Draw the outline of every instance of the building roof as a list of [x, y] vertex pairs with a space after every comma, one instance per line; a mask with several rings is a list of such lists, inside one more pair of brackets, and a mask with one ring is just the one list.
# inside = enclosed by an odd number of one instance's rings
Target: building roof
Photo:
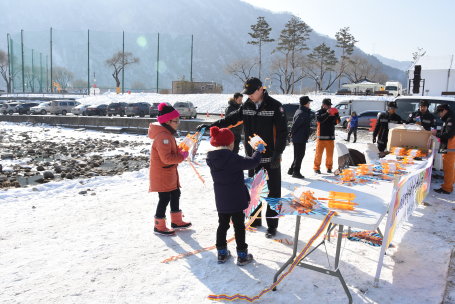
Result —
[[443, 56], [423, 56], [418, 58], [409, 69], [409, 71], [413, 71], [415, 65], [421, 65], [423, 71], [424, 70], [444, 70], [446, 71], [450, 69], [455, 69], [454, 55], [445, 55]]

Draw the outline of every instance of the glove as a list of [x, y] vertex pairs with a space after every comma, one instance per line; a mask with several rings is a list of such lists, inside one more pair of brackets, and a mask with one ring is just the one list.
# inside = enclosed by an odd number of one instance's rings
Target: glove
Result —
[[257, 151], [261, 153], [265, 150], [265, 148], [264, 144], [260, 143], [262, 144], [257, 145], [256, 150]]
[[373, 141], [374, 145], [376, 143], [376, 139], [377, 138], [373, 137]]
[[184, 150], [180, 148], [179, 149], [179, 154], [181, 154], [183, 158], [183, 160], [186, 160], [189, 154], [189, 152]]
[[205, 124], [200, 124], [202, 125], [198, 125], [196, 129], [197, 129], [198, 132], [202, 130], [201, 129], [205, 127], [207, 129], [211, 128], [210, 127], [209, 125]]
[[274, 152], [272, 157], [271, 159], [271, 163], [270, 168], [273, 169], [279, 168], [281, 160], [281, 154]]

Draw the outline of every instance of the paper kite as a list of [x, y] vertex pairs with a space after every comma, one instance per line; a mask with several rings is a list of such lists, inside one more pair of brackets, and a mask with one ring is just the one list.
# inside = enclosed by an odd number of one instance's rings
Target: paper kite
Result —
[[267, 197], [269, 192], [267, 183], [268, 177], [267, 172], [262, 168], [253, 178], [249, 178], [244, 181], [250, 193], [250, 201], [249, 205], [245, 211], [245, 218], [249, 217], [259, 204], [259, 203]]

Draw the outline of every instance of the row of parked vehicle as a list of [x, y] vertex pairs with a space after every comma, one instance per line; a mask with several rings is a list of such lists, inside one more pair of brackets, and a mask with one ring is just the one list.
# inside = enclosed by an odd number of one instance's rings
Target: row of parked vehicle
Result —
[[[38, 103], [36, 102], [11, 102], [2, 104], [0, 110], [4, 115], [17, 113], [21, 115], [47, 115], [45, 114], [65, 115], [71, 112], [73, 115], [92, 116], [96, 115], [101, 116], [116, 116], [125, 117], [123, 116], [131, 117], [136, 116], [143, 117], [148, 114], [151, 117], [156, 117], [159, 111], [158, 108], [159, 103], [154, 103], [150, 104], [146, 102], [124, 103], [117, 103], [94, 105], [83, 105], [76, 101], [64, 100], [54, 100], [54, 101]], [[196, 118], [197, 114], [196, 107], [190, 102], [176, 102], [173, 107], [180, 113], [181, 117], [190, 118]]]

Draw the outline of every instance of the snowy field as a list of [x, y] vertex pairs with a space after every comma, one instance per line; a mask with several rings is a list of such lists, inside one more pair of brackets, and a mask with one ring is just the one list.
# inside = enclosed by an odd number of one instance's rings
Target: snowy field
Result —
[[[243, 294], [254, 296], [271, 284], [275, 273], [291, 255], [292, 247], [264, 238], [266, 227], [260, 227], [257, 232], [247, 232], [246, 240], [256, 261], [244, 267], [235, 265], [235, 244], [228, 245], [234, 256], [223, 266], [216, 263], [216, 249], [167, 263], [159, 263], [170, 256], [214, 245], [217, 216], [210, 172], [205, 163], [206, 150], [211, 146], [206, 138], [202, 143], [198, 160], [201, 165], [199, 170], [206, 181], [205, 187], [187, 163], [178, 166], [182, 188], [181, 205], [186, 220], [193, 223], [193, 228], [177, 232], [173, 238], [153, 235], [153, 218], [158, 200], [157, 193], [148, 193], [148, 168], [112, 177], [98, 177], [81, 180], [68, 180], [0, 192], [0, 303], [209, 303], [208, 294]], [[380, 249], [362, 243], [343, 240], [340, 269], [356, 303], [441, 303], [446, 289], [449, 262], [454, 242], [455, 193], [447, 196], [430, 191], [424, 205], [419, 206], [409, 221], [396, 234], [393, 242], [398, 247], [389, 249], [385, 257], [379, 288], [372, 288]], [[347, 298], [337, 278], [296, 267], [293, 273], [287, 276], [276, 292], [269, 292], [257, 303], [347, 303]], [[82, 137], [100, 138], [108, 136], [142, 143], [131, 154], [151, 145], [147, 136], [105, 134], [91, 131], [79, 132], [58, 128], [28, 126], [2, 122], [0, 129], [28, 132], [39, 139], [56, 136], [72, 141]], [[292, 146], [288, 146], [283, 154], [282, 171], [282, 196], [287, 196], [296, 186], [307, 185], [321, 178], [313, 173], [313, 165], [315, 142], [308, 144], [301, 172], [306, 178], [302, 180], [291, 178], [286, 172], [292, 162], [293, 152]], [[322, 222], [305, 218], [301, 224], [299, 252]], [[280, 218], [277, 239], [291, 239], [294, 233], [295, 216]], [[328, 267], [324, 246], [320, 246], [307, 260], [312, 264]], [[334, 265], [335, 240], [326, 245], [332, 269]], [[366, 144], [362, 140], [347, 147], [364, 151]], [[347, 134], [337, 129], [337, 140], [343, 140]], [[434, 179], [431, 188], [440, 188], [441, 179]], [[229, 95], [217, 95], [220, 103], [226, 101]], [[208, 102], [212, 96], [197, 95]], [[287, 97], [291, 102], [297, 102], [297, 97]], [[50, 128], [48, 132], [37, 132], [43, 128]], [[334, 185], [326, 183], [327, 191]], [[227, 236], [234, 234], [231, 227]], [[85, 189], [86, 195], [77, 194]]]

